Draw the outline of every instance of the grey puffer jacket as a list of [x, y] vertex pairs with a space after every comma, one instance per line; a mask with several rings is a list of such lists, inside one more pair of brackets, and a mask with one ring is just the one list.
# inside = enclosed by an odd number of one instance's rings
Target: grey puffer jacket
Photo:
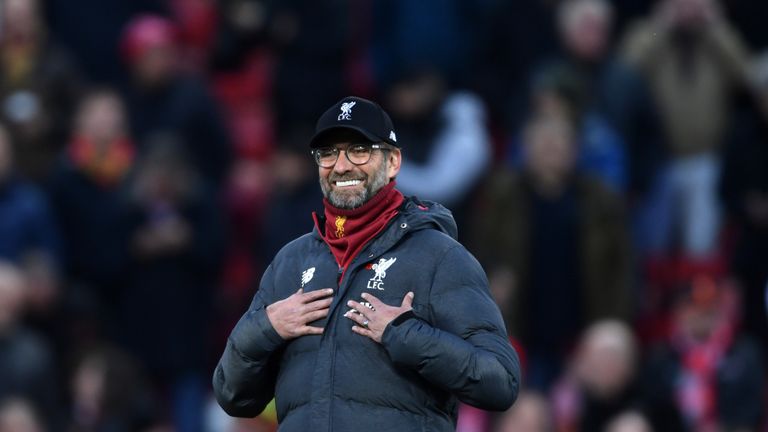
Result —
[[[500, 313], [489, 293], [487, 279], [479, 263], [455, 240], [457, 229], [450, 212], [438, 204], [407, 198], [399, 213], [377, 237], [368, 243], [353, 261], [341, 280], [338, 265], [317, 229], [285, 246], [267, 269], [251, 305], [232, 332], [212, 380], [217, 400], [228, 414], [240, 417], [256, 417], [274, 396], [281, 432], [374, 431], [378, 432], [453, 431], [456, 426], [458, 400], [486, 410], [506, 410], [517, 397], [520, 373], [518, 357], [508, 340]], [[305, 291], [332, 287], [336, 289], [328, 317], [310, 324], [326, 328], [322, 336], [305, 336], [285, 342], [270, 325], [265, 307], [296, 292], [303, 282]], [[414, 291], [413, 311], [399, 316], [385, 330], [380, 344], [350, 331], [353, 323], [344, 316], [348, 299], [361, 300], [361, 293], [369, 292], [388, 304], [399, 306], [407, 292]]]

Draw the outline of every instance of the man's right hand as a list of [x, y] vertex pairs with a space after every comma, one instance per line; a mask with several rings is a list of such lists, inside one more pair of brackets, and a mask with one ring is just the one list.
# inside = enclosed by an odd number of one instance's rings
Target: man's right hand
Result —
[[266, 309], [268, 319], [278, 334], [285, 340], [293, 339], [305, 335], [318, 335], [323, 333], [323, 328], [307, 325], [309, 323], [327, 316], [329, 312], [329, 307], [333, 299], [333, 289], [328, 288], [305, 293], [300, 289], [289, 297], [269, 305]]

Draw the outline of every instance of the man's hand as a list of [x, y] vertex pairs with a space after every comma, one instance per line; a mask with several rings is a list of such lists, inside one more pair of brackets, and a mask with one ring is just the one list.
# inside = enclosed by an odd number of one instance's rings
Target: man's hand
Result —
[[333, 289], [328, 288], [305, 293], [300, 289], [289, 297], [269, 305], [266, 309], [268, 319], [278, 334], [285, 340], [293, 339], [305, 335], [318, 335], [323, 333], [323, 328], [307, 325], [309, 323], [327, 316], [333, 297], [328, 297], [333, 293]]
[[364, 292], [361, 297], [371, 304], [372, 308], [355, 301], [350, 300], [347, 305], [353, 309], [343, 315], [356, 323], [351, 329], [356, 333], [367, 337], [380, 344], [383, 333], [386, 328], [395, 318], [412, 309], [412, 305], [414, 294], [410, 291], [403, 299], [401, 306], [397, 307], [387, 305], [373, 295]]

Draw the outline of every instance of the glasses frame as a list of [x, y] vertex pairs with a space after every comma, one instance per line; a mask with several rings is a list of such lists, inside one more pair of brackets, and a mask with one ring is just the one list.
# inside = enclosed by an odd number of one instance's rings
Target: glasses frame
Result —
[[[390, 151], [389, 145], [382, 144], [354, 143], [356, 144], [351, 144], [345, 149], [340, 149], [336, 147], [328, 147], [331, 149], [335, 156], [333, 163], [324, 165], [320, 161], [319, 152], [320, 148], [311, 150], [314, 159], [318, 166], [322, 168], [332, 168], [338, 162], [339, 154], [342, 150], [344, 152], [345, 156], [350, 163], [356, 166], [366, 165], [370, 160], [374, 150], [379, 149], [383, 151]], [[363, 146], [371, 148], [371, 152], [368, 158], [365, 162], [359, 163], [352, 161], [349, 156], [347, 149], [356, 146]]]

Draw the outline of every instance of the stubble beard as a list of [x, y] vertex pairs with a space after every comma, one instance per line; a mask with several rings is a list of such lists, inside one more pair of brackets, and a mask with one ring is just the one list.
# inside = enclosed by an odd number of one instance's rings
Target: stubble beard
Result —
[[379, 169], [374, 172], [373, 177], [365, 177], [365, 187], [360, 192], [342, 192], [332, 187], [331, 183], [337, 181], [341, 181], [358, 178], [360, 177], [354, 174], [340, 175], [336, 175], [332, 172], [327, 178], [321, 176], [319, 180], [323, 196], [335, 207], [341, 209], [350, 210], [358, 208], [365, 204], [369, 200], [382, 188], [388, 183], [387, 170], [387, 163], [386, 158]]

